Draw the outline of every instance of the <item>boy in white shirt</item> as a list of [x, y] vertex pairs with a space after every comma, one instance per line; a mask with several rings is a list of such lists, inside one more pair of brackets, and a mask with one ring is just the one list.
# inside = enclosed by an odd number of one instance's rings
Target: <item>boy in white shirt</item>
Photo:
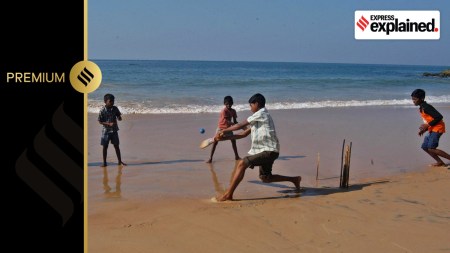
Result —
[[[280, 175], [272, 175], [272, 165], [279, 155], [280, 149], [280, 145], [275, 131], [275, 127], [272, 119], [265, 106], [265, 97], [258, 93], [249, 98], [250, 110], [254, 113], [245, 120], [237, 124], [222, 130], [215, 136], [215, 141], [223, 140], [238, 139], [244, 138], [251, 133], [251, 147], [249, 155], [240, 160], [234, 173], [229, 187], [225, 193], [221, 196], [217, 197], [217, 201], [233, 200], [233, 194], [237, 187], [244, 177], [246, 168], [254, 169], [254, 166], [259, 166], [259, 176], [262, 182], [267, 183], [287, 181], [292, 182], [297, 190], [300, 190], [300, 186], [301, 176], [292, 177]], [[243, 131], [230, 136], [224, 137], [224, 132], [234, 131], [240, 129], [246, 129]], [[249, 124], [251, 128], [246, 128]]]

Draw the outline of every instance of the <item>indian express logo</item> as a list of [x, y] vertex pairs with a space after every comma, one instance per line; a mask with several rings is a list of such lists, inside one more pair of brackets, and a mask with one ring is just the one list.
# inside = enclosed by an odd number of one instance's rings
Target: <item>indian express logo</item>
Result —
[[354, 27], [355, 31], [355, 39], [360, 40], [436, 40], [440, 39], [440, 11], [375, 11], [355, 11], [355, 23]]

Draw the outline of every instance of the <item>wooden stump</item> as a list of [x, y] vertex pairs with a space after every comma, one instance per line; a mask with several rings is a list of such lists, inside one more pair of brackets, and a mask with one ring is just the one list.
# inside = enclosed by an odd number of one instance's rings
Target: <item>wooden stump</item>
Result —
[[[341, 171], [340, 182], [340, 188], [348, 188], [349, 186], [348, 181], [349, 183], [349, 174], [350, 166], [351, 154], [352, 142], [350, 142], [350, 145], [345, 146], [345, 139], [344, 141], [342, 151]], [[345, 151], [345, 156], [344, 153], [344, 149]]]

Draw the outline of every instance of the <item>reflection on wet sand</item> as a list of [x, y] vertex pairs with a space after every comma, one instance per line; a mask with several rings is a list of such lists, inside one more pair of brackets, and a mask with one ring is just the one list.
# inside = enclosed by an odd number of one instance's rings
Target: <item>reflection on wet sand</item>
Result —
[[[213, 163], [207, 163], [211, 173], [214, 186], [216, 193], [220, 195], [224, 194], [226, 187], [223, 187], [221, 183], [219, 181], [214, 169]], [[237, 168], [237, 166], [239, 161], [238, 159], [235, 163], [230, 179], [229, 183], [231, 183], [233, 176]]]
[[211, 173], [214, 186], [215, 190], [217, 194], [223, 194], [225, 190], [220, 183], [215, 172], [214, 168], [212, 163], [207, 163]]
[[120, 164], [117, 168], [117, 174], [115, 178], [115, 190], [113, 191], [109, 184], [108, 169], [108, 167], [103, 167], [103, 184], [104, 194], [106, 198], [121, 198], [121, 182], [122, 170], [123, 166]]

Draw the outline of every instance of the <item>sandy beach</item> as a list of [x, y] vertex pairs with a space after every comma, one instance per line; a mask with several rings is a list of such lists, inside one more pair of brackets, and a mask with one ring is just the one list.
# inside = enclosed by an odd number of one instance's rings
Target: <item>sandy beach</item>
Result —
[[[297, 194], [289, 183], [263, 184], [258, 179], [258, 170], [248, 169], [244, 179], [236, 190], [233, 202], [216, 203], [210, 200], [228, 186], [231, 174], [236, 164], [230, 142], [219, 142], [211, 165], [206, 163], [211, 148], [199, 149], [198, 145], [203, 139], [213, 136], [219, 113], [189, 114], [126, 114], [119, 123], [122, 158], [129, 166], [117, 166], [117, 158], [111, 145], [108, 151], [108, 168], [100, 167], [102, 159], [100, 141], [101, 128], [94, 113], [88, 115], [88, 247], [90, 253], [105, 252], [360, 252], [450, 252], [450, 170], [446, 168], [432, 168], [427, 166], [435, 161], [419, 148], [424, 138], [416, 135], [422, 121], [416, 107], [390, 106], [334, 108], [295, 110], [269, 110], [274, 120], [281, 147], [280, 157], [273, 166], [274, 173], [291, 176], [302, 175], [301, 192]], [[352, 146], [349, 189], [339, 189], [340, 162], [343, 140]], [[250, 137], [238, 141], [238, 150], [241, 157], [246, 156], [250, 146]], [[443, 135], [440, 142], [440, 148], [450, 153], [450, 132]], [[435, 105], [448, 123], [450, 116], [450, 105]], [[250, 115], [248, 111], [238, 111], [238, 122]], [[318, 181], [316, 175], [318, 155], [320, 159]], [[199, 134], [199, 128], [206, 128], [206, 134]]]

